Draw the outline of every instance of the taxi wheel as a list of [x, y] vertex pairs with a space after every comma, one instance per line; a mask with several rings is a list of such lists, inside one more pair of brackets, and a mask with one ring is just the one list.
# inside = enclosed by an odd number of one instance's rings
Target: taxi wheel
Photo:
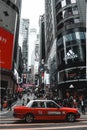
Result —
[[70, 122], [74, 122], [75, 120], [75, 115], [73, 113], [69, 113], [67, 116], [67, 120]]
[[25, 120], [28, 124], [29, 123], [33, 122], [34, 118], [35, 117], [31, 114], [27, 114], [25, 118]]

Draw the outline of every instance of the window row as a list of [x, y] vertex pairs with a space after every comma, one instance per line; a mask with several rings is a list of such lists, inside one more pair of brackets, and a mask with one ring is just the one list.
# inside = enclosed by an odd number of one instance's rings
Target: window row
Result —
[[[66, 27], [73, 25], [71, 24], [76, 24], [80, 23], [80, 18], [78, 17], [76, 18], [71, 18], [65, 21], [63, 22], [65, 23], [62, 23], [58, 25], [57, 25], [57, 29], [58, 31], [64, 27], [68, 28]], [[57, 23], [58, 23], [59, 20], [57, 19], [58, 20]]]
[[61, 1], [62, 7], [63, 7], [69, 4], [76, 3], [76, 0], [63, 0]]
[[73, 6], [75, 7], [70, 7], [64, 10], [63, 11], [63, 18], [65, 18], [73, 15], [77, 15], [78, 14], [78, 10], [77, 6]]
[[79, 68], [74, 68], [61, 71], [58, 73], [58, 80], [60, 82], [58, 83], [63, 82], [71, 80], [85, 79], [86, 79], [86, 68], [84, 67], [77, 67]]
[[[66, 6], [67, 5], [71, 4], [76, 3], [76, 0], [63, 0], [57, 4], [56, 7], [56, 13], [62, 8]], [[58, 1], [59, 0], [57, 0], [57, 1]], [[57, 2], [56, 1], [56, 3], [57, 3]]]
[[68, 42], [76, 40], [80, 40], [84, 39], [82, 40], [86, 39], [86, 35], [85, 32], [74, 32], [76, 33], [72, 33], [62, 36], [64, 37], [59, 38], [57, 44], [58, 46], [62, 44], [63, 44], [64, 40], [66, 42]]
[[[57, 15], [56, 20], [57, 18], [57, 24], [61, 21], [65, 19], [63, 18], [67, 18], [73, 15], [78, 15], [78, 9], [77, 11], [75, 10], [72, 11], [72, 8], [69, 8], [65, 10], [64, 9], [63, 13], [61, 12]], [[79, 17], [77, 22], [77, 20], [74, 21], [74, 18], [68, 20], [65, 22], [70, 21], [69, 24], [70, 22], [75, 23], [73, 22], [77, 23], [80, 22]], [[75, 17], [75, 19], [76, 19], [76, 18]]]

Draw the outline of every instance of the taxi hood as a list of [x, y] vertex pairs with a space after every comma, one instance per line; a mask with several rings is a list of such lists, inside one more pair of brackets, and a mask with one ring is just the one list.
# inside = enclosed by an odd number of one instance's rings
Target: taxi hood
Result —
[[61, 110], [66, 111], [78, 111], [78, 109], [76, 108], [65, 107], [61, 107]]

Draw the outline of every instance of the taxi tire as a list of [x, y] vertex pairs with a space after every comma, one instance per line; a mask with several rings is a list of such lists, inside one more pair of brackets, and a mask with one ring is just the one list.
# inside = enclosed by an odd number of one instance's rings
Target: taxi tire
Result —
[[32, 123], [34, 120], [34, 116], [31, 114], [27, 114], [25, 117], [25, 121], [28, 123]]
[[74, 122], [75, 120], [76, 119], [74, 114], [73, 113], [69, 113], [67, 116], [67, 121], [70, 122]]

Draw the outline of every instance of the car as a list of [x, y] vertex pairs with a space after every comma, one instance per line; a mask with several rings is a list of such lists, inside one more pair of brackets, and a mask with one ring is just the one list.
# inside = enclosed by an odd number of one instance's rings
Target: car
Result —
[[25, 106], [15, 106], [13, 112], [13, 116], [16, 118], [25, 119], [26, 122], [29, 123], [33, 122], [35, 120], [66, 120], [70, 122], [74, 122], [77, 118], [80, 118], [80, 114], [78, 110], [79, 109], [73, 108], [63, 107], [58, 105], [55, 101], [51, 100], [30, 100], [30, 102]]

